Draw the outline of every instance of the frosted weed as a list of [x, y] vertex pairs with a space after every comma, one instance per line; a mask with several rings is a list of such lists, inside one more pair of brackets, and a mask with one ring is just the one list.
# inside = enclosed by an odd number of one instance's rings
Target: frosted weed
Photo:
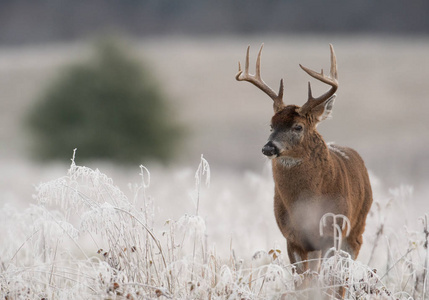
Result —
[[[202, 190], [210, 181], [210, 167], [202, 156], [195, 175], [195, 187], [191, 197], [195, 205], [195, 210], [175, 220], [166, 220], [163, 227], [155, 227], [156, 219], [154, 200], [150, 195], [151, 175], [145, 167], [140, 167], [141, 182], [130, 186], [133, 195], [129, 197], [113, 184], [113, 180], [98, 170], [76, 165], [74, 156], [70, 168], [65, 176], [40, 185], [35, 192], [36, 205], [30, 205], [25, 211], [18, 211], [10, 205], [5, 205], [0, 211], [0, 228], [2, 235], [2, 244], [0, 248], [0, 294], [2, 299], [26, 299], [49, 298], [74, 299], [78, 298], [121, 299], [160, 298], [183, 299], [296, 299], [309, 293], [320, 295], [329, 294], [329, 290], [341, 286], [346, 287], [346, 299], [423, 299], [427, 294], [428, 239], [427, 215], [418, 222], [408, 218], [406, 228], [402, 228], [402, 232], [392, 229], [393, 207], [397, 205], [404, 208], [412, 195], [410, 189], [405, 187], [391, 193], [374, 206], [369, 223], [368, 243], [372, 244], [368, 265], [378, 263], [378, 272], [358, 261], [354, 261], [345, 253], [334, 248], [331, 256], [327, 257], [322, 261], [320, 271], [311, 275], [315, 284], [308, 290], [295, 290], [295, 283], [299, 284], [307, 274], [299, 275], [295, 272], [295, 266], [289, 264], [281, 246], [275, 246], [268, 250], [260, 250], [247, 260], [237, 257], [231, 242], [230, 256], [219, 256], [207, 232], [207, 223], [201, 212], [204, 200], [214, 189]], [[256, 191], [264, 194], [267, 186], [260, 177], [248, 175], [254, 187], [260, 182], [263, 191]]]

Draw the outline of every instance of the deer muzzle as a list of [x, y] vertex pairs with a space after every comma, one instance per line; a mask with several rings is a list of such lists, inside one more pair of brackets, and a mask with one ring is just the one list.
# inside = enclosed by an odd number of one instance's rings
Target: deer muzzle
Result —
[[268, 143], [264, 145], [262, 149], [262, 153], [266, 156], [271, 158], [272, 157], [278, 156], [279, 152], [278, 148], [276, 147], [272, 141], [269, 141]]

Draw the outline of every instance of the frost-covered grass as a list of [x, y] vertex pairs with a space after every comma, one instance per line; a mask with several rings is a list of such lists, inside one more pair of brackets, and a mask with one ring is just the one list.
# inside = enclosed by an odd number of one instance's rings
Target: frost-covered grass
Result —
[[[249, 194], [244, 195], [233, 189], [226, 195], [216, 186], [207, 187], [210, 182], [210, 167], [202, 156], [194, 178], [195, 183], [188, 200], [194, 204], [191, 210], [176, 219], [160, 219], [156, 195], [152, 195], [150, 172], [144, 167], [140, 166], [140, 183], [131, 184], [125, 193], [116, 186], [111, 179], [100, 171], [76, 165], [74, 159], [66, 176], [38, 185], [35, 195], [35, 203], [22, 210], [6, 204], [0, 211], [0, 291], [1, 299], [203, 299], [296, 299], [302, 297], [320, 299], [339, 286], [346, 286], [346, 299], [424, 299], [427, 295], [428, 235], [428, 218], [421, 209], [421, 220], [408, 213], [412, 200], [412, 187], [404, 186], [383, 193], [378, 187], [377, 181], [373, 179], [375, 201], [367, 223], [364, 245], [357, 261], [352, 261], [346, 253], [340, 252], [323, 261], [319, 273], [306, 274], [312, 281], [312, 286], [303, 290], [295, 290], [295, 284], [301, 283], [305, 276], [295, 273], [295, 266], [289, 264], [284, 243], [267, 247], [263, 242], [259, 251], [243, 254], [241, 244], [250, 239], [259, 243], [266, 230], [261, 219], [274, 218], [248, 198], [269, 197], [273, 186], [269, 176], [247, 175]], [[174, 211], [178, 206], [173, 202], [184, 201], [175, 190], [177, 186], [167, 180], [162, 183]], [[241, 238], [231, 233], [234, 229], [224, 227], [224, 218], [237, 217], [247, 229], [240, 231]], [[219, 239], [229, 244], [227, 251], [218, 248]], [[237, 211], [239, 207], [250, 215], [245, 217]], [[236, 202], [229, 205], [223, 199]]]

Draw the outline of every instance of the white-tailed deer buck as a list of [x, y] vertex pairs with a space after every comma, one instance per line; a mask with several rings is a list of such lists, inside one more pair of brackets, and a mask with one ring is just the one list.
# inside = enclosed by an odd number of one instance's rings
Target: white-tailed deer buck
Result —
[[[274, 210], [277, 223], [287, 242], [288, 255], [291, 263], [305, 261], [311, 257], [323, 255], [333, 246], [333, 232], [319, 236], [319, 221], [325, 213], [344, 214], [350, 221], [350, 234], [346, 238], [344, 228], [342, 249], [350, 254], [353, 259], [357, 258], [362, 242], [362, 235], [364, 231], [366, 218], [372, 203], [372, 193], [368, 173], [363, 161], [355, 150], [348, 148], [326, 143], [316, 129], [318, 123], [330, 117], [338, 86], [336, 59], [333, 47], [330, 44], [331, 56], [330, 76], [316, 72], [300, 65], [302, 69], [312, 77], [330, 86], [330, 90], [318, 97], [312, 97], [310, 82], [308, 86], [308, 100], [303, 106], [285, 105], [283, 101], [283, 80], [281, 80], [278, 94], [269, 87], [261, 78], [260, 64], [262, 45], [257, 58], [255, 75], [249, 74], [249, 47], [247, 51], [244, 72], [239, 63], [239, 71], [236, 76], [236, 80], [250, 82], [267, 94], [274, 102], [274, 115], [271, 120], [271, 133], [267, 143], [262, 150], [263, 154], [271, 159], [275, 185]], [[298, 271], [303, 272], [308, 269], [308, 262], [298, 264]]]

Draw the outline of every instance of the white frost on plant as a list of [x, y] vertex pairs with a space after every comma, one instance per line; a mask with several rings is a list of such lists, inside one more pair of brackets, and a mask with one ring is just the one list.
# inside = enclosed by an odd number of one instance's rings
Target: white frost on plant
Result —
[[201, 155], [201, 160], [197, 170], [195, 174], [196, 186], [199, 187], [205, 175], [205, 183], [208, 188], [209, 188], [211, 175], [210, 168], [208, 161]]
[[177, 221], [178, 229], [182, 231], [183, 232], [194, 234], [198, 237], [202, 237], [205, 233], [206, 231], [206, 226], [205, 222], [203, 218], [199, 216], [189, 215], [186, 214], [183, 216]]
[[[209, 195], [200, 196], [201, 185], [210, 183], [210, 167], [202, 156], [195, 177], [195, 187], [191, 172], [187, 176], [195, 190], [192, 200], [206, 209], [200, 214], [196, 211], [165, 223], [165, 227], [160, 228], [161, 220], [156, 220], [154, 204], [147, 192], [151, 180], [149, 171], [144, 167], [140, 168], [141, 181], [132, 189], [130, 198], [114, 185], [113, 180], [98, 170], [76, 165], [73, 157], [71, 166], [66, 176], [38, 185], [36, 197], [38, 204], [21, 211], [6, 205], [0, 211], [0, 230], [2, 245], [0, 249], [0, 298], [23, 299], [39, 299], [44, 298], [65, 299], [261, 299], [298, 298], [305, 295], [305, 291], [296, 290], [295, 285], [303, 282], [306, 276], [297, 273], [280, 251], [285, 246], [275, 246], [270, 251], [261, 250], [251, 258], [230, 246], [230, 256], [219, 255], [211, 241], [213, 234], [207, 229], [209, 222], [202, 217], [208, 210], [220, 237], [229, 240], [229, 228], [217, 219], [219, 214], [226, 214], [223, 218], [236, 215], [237, 208], [243, 203], [238, 200], [253, 198], [247, 204], [258, 208], [258, 216], [253, 209], [245, 214], [247, 230], [238, 233], [257, 239], [264, 230], [261, 200], [272, 197], [272, 179], [268, 171], [265, 177], [250, 172], [243, 177], [246, 192], [237, 186], [229, 187], [225, 197], [222, 191], [214, 190], [215, 200], [220, 196], [238, 201], [224, 201], [221, 208], [203, 201]], [[404, 186], [390, 191], [389, 195], [376, 201], [367, 226], [372, 240], [363, 245], [371, 245], [375, 230], [380, 231], [380, 236], [375, 232], [375, 240], [380, 239], [374, 261], [386, 262], [378, 272], [339, 251], [324, 260], [319, 273], [312, 274], [316, 285], [313, 289], [321, 295], [337, 283], [347, 286], [346, 299], [422, 299], [427, 282], [426, 270], [428, 253], [427, 244], [427, 225], [413, 229], [411, 222], [404, 232], [402, 222], [398, 225], [402, 232], [391, 226], [400, 219], [392, 217], [394, 207], [401, 207], [401, 216], [412, 201], [412, 188]], [[171, 201], [181, 201], [173, 189]], [[234, 224], [244, 221], [242, 216]], [[271, 205], [266, 210], [271, 213]]]
[[114, 206], [109, 203], [105, 202], [105, 203], [86, 211], [81, 215], [80, 222], [80, 229], [83, 231], [93, 231], [96, 233], [100, 233], [104, 236], [105, 233], [104, 228], [108, 228], [115, 225], [115, 223], [119, 223], [120, 221], [119, 213], [115, 210]]

